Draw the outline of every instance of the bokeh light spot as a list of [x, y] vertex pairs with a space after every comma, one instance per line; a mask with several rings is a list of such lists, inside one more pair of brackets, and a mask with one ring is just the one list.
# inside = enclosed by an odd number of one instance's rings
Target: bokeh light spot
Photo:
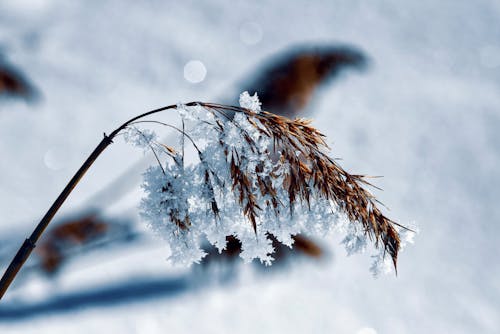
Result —
[[262, 40], [263, 34], [262, 28], [261, 27], [258, 23], [254, 22], [246, 22], [241, 25], [240, 30], [240, 40], [244, 43], [248, 45], [254, 45], [258, 43]]
[[377, 334], [377, 331], [374, 329], [370, 327], [364, 327], [360, 329], [355, 333], [358, 334]]
[[197, 60], [192, 60], [188, 62], [187, 62], [185, 66], [184, 67], [184, 78], [189, 82], [194, 83], [198, 83], [202, 82], [205, 78], [207, 73], [207, 70], [205, 66], [201, 61]]
[[63, 152], [61, 150], [54, 148], [50, 148], [52, 149], [47, 150], [45, 154], [43, 159], [46, 166], [48, 168], [51, 170], [58, 171], [65, 168], [66, 167], [66, 163], [65, 161]]

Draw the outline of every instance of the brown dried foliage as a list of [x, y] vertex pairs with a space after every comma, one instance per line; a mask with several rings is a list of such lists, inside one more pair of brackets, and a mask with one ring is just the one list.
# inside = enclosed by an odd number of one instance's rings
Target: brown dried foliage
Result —
[[88, 243], [105, 234], [108, 230], [108, 224], [98, 219], [94, 214], [90, 214], [78, 219], [66, 221], [51, 230], [42, 243], [36, 250], [41, 260], [41, 265], [44, 271], [50, 274], [55, 272], [60, 268], [62, 263], [66, 260], [65, 249], [72, 246], [81, 245]]
[[[291, 210], [293, 210], [293, 204], [299, 202], [310, 204], [311, 197], [318, 196], [333, 201], [347, 216], [351, 222], [360, 224], [365, 232], [378, 248], [380, 242], [386, 251], [392, 258], [395, 268], [400, 244], [400, 238], [395, 226], [404, 227], [387, 218], [377, 206], [377, 199], [364, 187], [370, 184], [363, 175], [350, 174], [325, 153], [328, 148], [324, 140], [325, 136], [316, 129], [310, 125], [310, 121], [303, 119], [290, 119], [267, 112], [255, 113], [248, 109], [207, 103], [199, 104], [216, 115], [230, 119], [227, 112], [236, 113], [244, 113], [251, 124], [262, 134], [272, 139], [274, 143], [274, 154], [280, 154], [277, 158], [282, 163], [287, 163], [290, 167], [283, 184], [289, 196]], [[233, 182], [233, 188], [239, 192], [239, 200], [244, 212], [256, 230], [256, 218], [261, 209], [258, 205], [248, 177], [240, 167], [243, 157], [236, 152], [231, 152], [224, 146], [224, 153], [231, 156], [230, 171]], [[269, 195], [272, 201], [267, 201], [266, 205], [272, 206], [279, 215], [279, 200], [269, 178], [277, 176], [272, 173], [265, 177], [261, 176], [257, 167], [255, 173], [259, 190], [262, 195]], [[243, 137], [254, 150], [258, 150], [257, 146], [246, 132], [241, 128]], [[219, 129], [224, 127], [223, 122], [216, 122]]]
[[254, 82], [244, 86], [243, 91], [258, 92], [260, 100], [268, 109], [278, 114], [290, 117], [297, 116], [306, 106], [310, 101], [316, 89], [327, 81], [336, 77], [340, 71], [348, 68], [363, 69], [367, 63], [367, 58], [360, 50], [347, 46], [324, 45], [326, 46], [298, 46], [281, 54], [275, 59], [271, 61]]
[[5, 95], [21, 97], [28, 99], [32, 99], [36, 97], [36, 92], [32, 86], [24, 76], [17, 70], [10, 66], [1, 63], [2, 60], [0, 56], [0, 96]]

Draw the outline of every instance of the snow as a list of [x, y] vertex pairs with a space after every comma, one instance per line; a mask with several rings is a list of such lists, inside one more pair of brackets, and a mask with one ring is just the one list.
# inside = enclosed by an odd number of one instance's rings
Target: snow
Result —
[[[172, 295], [165, 292], [150, 298], [50, 313], [15, 320], [0, 318], [1, 333], [116, 332], [242, 332], [338, 333], [374, 332], [378, 333], [469, 332], [494, 333], [499, 332], [500, 270], [495, 256], [500, 250], [496, 238], [500, 216], [498, 202], [500, 150], [499, 132], [500, 80], [498, 62], [500, 7], [498, 1], [396, 1], [362, 2], [355, 1], [293, 2], [278, 1], [264, 5], [258, 2], [149, 2], [121, 1], [78, 3], [59, 0], [29, 1], [8, 0], [0, 2], [0, 49], [7, 60], [24, 70], [41, 92], [42, 100], [36, 105], [0, 100], [0, 171], [1, 238], [16, 232], [20, 242], [103, 135], [132, 116], [165, 104], [193, 101], [229, 102], [241, 89], [232, 83], [245, 81], [267, 57], [298, 42], [323, 43], [343, 42], [359, 46], [372, 60], [366, 73], [348, 75], [317, 92], [309, 111], [315, 126], [327, 135], [334, 154], [348, 171], [385, 176], [375, 181], [385, 192], [374, 192], [391, 209], [390, 217], [399, 222], [414, 222], [421, 229], [414, 245], [401, 254], [397, 278], [389, 275], [375, 280], [366, 270], [370, 260], [364, 256], [347, 257], [335, 238], [327, 242], [333, 255], [322, 263], [297, 262], [271, 275], [262, 276], [246, 265], [231, 283], [207, 284]], [[137, 248], [90, 254], [67, 267], [55, 282], [29, 277], [4, 300], [10, 306], [29, 297], [28, 291], [41, 291], [41, 297], [94, 288], [122, 280], [132, 281], [142, 275], [167, 279], [179, 275], [193, 276], [190, 271], [169, 266], [163, 242], [152, 238]], [[117, 139], [88, 173], [63, 208], [61, 215], [87, 204], [101, 185], [108, 184], [143, 156]], [[137, 179], [137, 189], [108, 207], [105, 213], [114, 214], [133, 209], [142, 195]], [[195, 85], [184, 78], [184, 66], [191, 60], [200, 60], [207, 70], [203, 81]]]
[[239, 105], [244, 108], [246, 108], [256, 113], [257, 113], [261, 112], [262, 108], [261, 107], [261, 103], [256, 92], [252, 95], [249, 94], [248, 91], [244, 91], [246, 92], [241, 93], [239, 99]]

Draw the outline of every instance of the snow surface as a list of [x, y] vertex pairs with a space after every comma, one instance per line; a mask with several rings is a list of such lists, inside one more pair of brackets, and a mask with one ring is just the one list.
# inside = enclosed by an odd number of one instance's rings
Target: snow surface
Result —
[[[139, 291], [135, 281], [153, 288], [149, 297], [102, 305], [89, 302], [84, 309], [68, 309], [19, 318], [0, 318], [0, 333], [116, 332], [125, 333], [257, 332], [324, 333], [499, 333], [500, 269], [497, 258], [500, 211], [498, 204], [500, 149], [500, 3], [494, 0], [466, 1], [298, 1], [252, 2], [248, 1], [178, 2], [145, 1], [71, 2], [59, 0], [5, 0], [0, 3], [0, 50], [7, 60], [23, 69], [42, 93], [42, 101], [36, 105], [0, 100], [0, 185], [1, 237], [16, 232], [22, 239], [103, 135], [133, 115], [159, 106], [195, 100], [225, 102], [237, 99], [239, 87], [233, 83], [246, 79], [268, 57], [296, 43], [347, 43], [361, 47], [372, 60], [368, 72], [349, 76], [319, 91], [309, 109], [316, 126], [327, 135], [335, 156], [343, 158], [342, 166], [350, 171], [385, 176], [375, 183], [385, 190], [375, 194], [391, 208], [390, 216], [401, 223], [418, 225], [420, 231], [415, 244], [400, 255], [399, 275], [375, 279], [365, 270], [370, 260], [360, 256], [347, 258], [335, 239], [328, 242], [334, 255], [319, 264], [298, 261], [269, 276], [242, 265], [239, 276], [224, 285], [167, 264], [163, 243], [152, 239], [126, 250], [111, 250], [105, 254], [92, 252], [67, 267], [54, 283], [37, 276], [14, 287], [4, 301], [10, 305], [31, 301], [123, 283], [115, 296]], [[142, 156], [118, 140], [98, 161], [63, 207], [62, 214], [87, 205], [99, 186], [111, 182]], [[140, 187], [111, 206], [106, 213], [118, 214], [138, 205]], [[193, 60], [200, 61], [192, 73], [185, 79], [185, 67]], [[167, 278], [172, 285], [157, 283]], [[186, 276], [197, 282], [184, 282]]]

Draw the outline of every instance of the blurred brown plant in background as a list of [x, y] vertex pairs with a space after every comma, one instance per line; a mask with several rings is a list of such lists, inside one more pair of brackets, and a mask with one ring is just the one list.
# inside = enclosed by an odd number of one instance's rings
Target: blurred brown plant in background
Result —
[[62, 263], [66, 260], [68, 251], [77, 246], [81, 246], [92, 242], [106, 234], [110, 227], [108, 223], [98, 218], [96, 214], [88, 214], [73, 220], [66, 221], [56, 226], [45, 236], [43, 241], [40, 246], [35, 249], [37, 254], [40, 258], [41, 263], [41, 267], [46, 273], [51, 274], [55, 273], [61, 267]]
[[363, 52], [352, 46], [323, 45], [323, 46], [313, 45], [309, 46], [295, 46], [286, 51], [280, 53], [272, 59], [267, 61], [251, 84], [243, 84], [241, 91], [257, 92], [260, 100], [267, 110], [271, 110], [276, 114], [291, 118], [300, 115], [310, 102], [315, 91], [326, 83], [335, 79], [345, 70], [352, 69], [363, 70], [368, 65], [368, 59]]
[[25, 99], [27, 101], [34, 101], [37, 97], [37, 93], [34, 87], [23, 73], [19, 69], [8, 63], [4, 59], [0, 53], [0, 96], [19, 98]]

